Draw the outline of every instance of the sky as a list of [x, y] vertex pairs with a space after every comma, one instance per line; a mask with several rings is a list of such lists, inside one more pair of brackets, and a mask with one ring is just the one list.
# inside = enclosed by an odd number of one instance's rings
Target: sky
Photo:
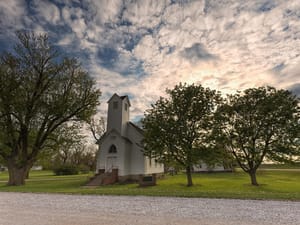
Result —
[[51, 43], [68, 56], [76, 57], [95, 80], [102, 93], [99, 111], [101, 116], [106, 116], [107, 100], [115, 93], [129, 96], [131, 103], [131, 118], [136, 121], [142, 117], [145, 110], [158, 100], [160, 96], [165, 96], [166, 87], [171, 89], [180, 82], [189, 84], [193, 83], [221, 91], [223, 93], [234, 93], [239, 90], [266, 85], [288, 89], [300, 96], [300, 0], [158, 0], [56, 0], [8, 0], [0, 0], [0, 52], [11, 49], [16, 40], [15, 32], [21, 30], [32, 31], [38, 33], [48, 33]]

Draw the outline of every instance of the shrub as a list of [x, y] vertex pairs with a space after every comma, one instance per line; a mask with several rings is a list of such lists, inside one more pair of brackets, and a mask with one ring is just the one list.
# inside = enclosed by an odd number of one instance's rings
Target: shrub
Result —
[[82, 164], [78, 166], [78, 168], [80, 172], [80, 173], [84, 174], [88, 174], [90, 171], [90, 170], [89, 166]]
[[73, 165], [62, 165], [54, 169], [55, 176], [56, 175], [74, 175], [79, 174], [79, 170], [77, 166]]

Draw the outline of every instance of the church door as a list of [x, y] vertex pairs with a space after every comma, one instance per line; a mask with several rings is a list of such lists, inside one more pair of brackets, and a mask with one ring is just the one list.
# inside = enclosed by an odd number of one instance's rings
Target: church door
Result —
[[113, 167], [114, 168], [117, 168], [117, 157], [115, 156], [111, 156], [107, 157], [106, 163], [106, 167], [105, 171], [108, 172], [112, 172]]

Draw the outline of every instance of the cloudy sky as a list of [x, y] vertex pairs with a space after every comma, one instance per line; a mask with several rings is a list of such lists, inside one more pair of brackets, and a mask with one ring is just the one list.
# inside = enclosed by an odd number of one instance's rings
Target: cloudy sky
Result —
[[48, 33], [53, 44], [67, 54], [78, 58], [95, 79], [102, 92], [100, 112], [106, 114], [106, 102], [112, 94], [129, 95], [132, 103], [131, 112], [132, 118], [136, 120], [142, 116], [144, 111], [164, 93], [166, 88], [172, 88], [180, 82], [201, 84], [226, 93], [231, 93], [251, 87], [266, 85], [289, 89], [300, 95], [300, 0], [169, 0], [82, 0], [14, 0], [6, 1], [2, 0], [0, 4], [0, 51], [11, 49], [15, 35], [15, 31], [24, 30]]

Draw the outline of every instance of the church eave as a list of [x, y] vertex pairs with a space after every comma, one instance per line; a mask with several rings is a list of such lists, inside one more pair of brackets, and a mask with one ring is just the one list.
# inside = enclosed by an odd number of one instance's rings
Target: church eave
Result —
[[133, 123], [131, 122], [127, 122], [140, 133], [143, 135], [144, 135], [144, 130]]
[[110, 131], [105, 133], [97, 142], [97, 144], [101, 144], [106, 138], [107, 137], [112, 133], [115, 133], [120, 137], [128, 142], [132, 144], [133, 143], [130, 139], [126, 137], [121, 135], [117, 130], [113, 129]]

